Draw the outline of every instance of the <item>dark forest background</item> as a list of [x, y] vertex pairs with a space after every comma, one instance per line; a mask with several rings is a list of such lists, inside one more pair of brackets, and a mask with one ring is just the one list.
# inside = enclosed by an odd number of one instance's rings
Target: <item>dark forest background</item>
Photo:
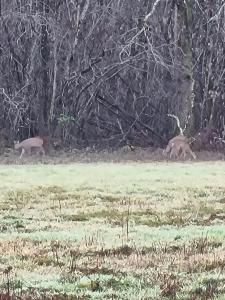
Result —
[[94, 145], [104, 147], [118, 147], [128, 144], [142, 146], [164, 146], [169, 138], [179, 133], [176, 120], [167, 115], [172, 114], [178, 117], [186, 135], [192, 136], [209, 126], [217, 129], [220, 135], [224, 131], [225, 115], [225, 4], [223, 0], [44, 0], [0, 0], [0, 122], [1, 134], [10, 140], [21, 139], [37, 135], [46, 135], [63, 138], [65, 143], [82, 147]]

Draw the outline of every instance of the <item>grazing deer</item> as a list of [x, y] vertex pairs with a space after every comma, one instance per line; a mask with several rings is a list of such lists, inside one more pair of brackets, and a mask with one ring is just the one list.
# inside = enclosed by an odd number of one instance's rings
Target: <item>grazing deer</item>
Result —
[[188, 138], [185, 136], [180, 134], [169, 140], [168, 144], [165, 150], [163, 150], [163, 155], [168, 155], [169, 153], [170, 152], [171, 152], [173, 144], [174, 144], [174, 142], [178, 141], [182, 141], [188, 143]]
[[170, 158], [174, 158], [173, 157], [177, 158], [181, 157], [185, 160], [187, 154], [189, 154], [194, 158], [192, 159], [196, 159], [196, 155], [195, 154], [191, 149], [189, 144], [185, 141], [180, 140], [176, 140], [172, 143], [171, 147]]
[[45, 155], [45, 151], [43, 145], [43, 139], [39, 137], [32, 137], [34, 138], [30, 138], [26, 139], [19, 143], [20, 142], [15, 142], [15, 150], [22, 149], [20, 157], [20, 160], [26, 151], [27, 153], [30, 154], [31, 154], [32, 149], [38, 149], [39, 154]]
[[176, 136], [170, 140], [166, 148], [163, 152], [163, 155], [168, 155], [170, 152], [170, 158], [174, 158], [172, 157], [179, 158], [182, 154], [183, 159], [187, 158], [186, 157], [187, 152], [188, 153], [195, 159], [196, 159], [196, 155], [195, 154], [191, 149], [189, 144], [189, 140], [186, 136], [182, 135], [177, 135], [179, 136]]

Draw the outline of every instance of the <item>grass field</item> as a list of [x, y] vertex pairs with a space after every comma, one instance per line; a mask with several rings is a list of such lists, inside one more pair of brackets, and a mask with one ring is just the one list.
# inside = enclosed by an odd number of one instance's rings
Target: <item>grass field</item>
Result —
[[167, 299], [225, 299], [225, 275], [224, 271], [225, 261], [225, 162], [173, 163], [104, 163], [57, 165], [0, 165], [0, 285], [2, 293], [9, 291], [17, 295], [30, 295], [36, 299], [51, 299], [53, 295], [59, 295], [54, 299], [67, 299], [65, 295], [71, 295], [69, 299], [152, 299], [156, 300]]

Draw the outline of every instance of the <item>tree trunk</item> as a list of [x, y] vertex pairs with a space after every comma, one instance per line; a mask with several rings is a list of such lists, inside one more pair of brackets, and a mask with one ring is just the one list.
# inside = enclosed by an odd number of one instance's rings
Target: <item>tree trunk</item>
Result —
[[50, 49], [48, 35], [48, 26], [47, 22], [49, 11], [49, 0], [47, 0], [44, 2], [40, 1], [39, 8], [40, 6], [40, 12], [46, 17], [42, 19], [41, 32], [41, 57], [42, 61], [41, 84], [41, 90], [39, 94], [39, 106], [38, 113], [39, 111], [38, 130], [40, 135], [44, 135], [48, 133], [47, 126], [48, 122], [49, 96], [49, 78], [48, 74], [50, 55]]
[[175, 101], [176, 105], [176, 112], [179, 117], [181, 123], [181, 127], [185, 129], [186, 133], [191, 133], [193, 130], [193, 119], [192, 115], [193, 99], [193, 86], [194, 88], [192, 57], [192, 42], [191, 37], [192, 15], [192, 0], [176, 0], [175, 10], [174, 33], [175, 44], [174, 67], [174, 75], [176, 91], [175, 92], [176, 97]]

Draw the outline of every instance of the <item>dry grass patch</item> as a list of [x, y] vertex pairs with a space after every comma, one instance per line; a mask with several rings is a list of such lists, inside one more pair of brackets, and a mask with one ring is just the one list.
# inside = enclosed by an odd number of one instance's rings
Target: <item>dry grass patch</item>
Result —
[[75, 299], [146, 299], [150, 300], [177, 299], [216, 299], [221, 296], [225, 297], [223, 271], [225, 263], [224, 220], [223, 212], [225, 207], [224, 163], [153, 163], [105, 164], [43, 165], [3, 166], [0, 175], [1, 184], [0, 205], [0, 267], [3, 271], [0, 275], [1, 290], [5, 293], [8, 286], [15, 295], [22, 293], [24, 300], [29, 295], [35, 299], [44, 299], [50, 297], [60, 297], [65, 294]]

